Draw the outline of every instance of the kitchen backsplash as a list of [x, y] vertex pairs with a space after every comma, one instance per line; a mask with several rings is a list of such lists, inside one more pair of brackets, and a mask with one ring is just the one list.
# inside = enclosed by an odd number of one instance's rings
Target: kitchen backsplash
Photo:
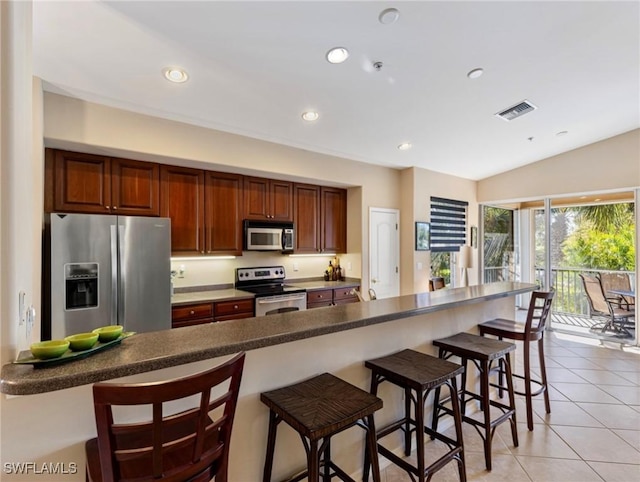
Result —
[[[241, 267], [251, 267], [283, 265], [285, 269], [287, 279], [292, 280], [298, 278], [321, 278], [329, 263], [336, 256], [292, 256], [262, 252], [245, 252], [243, 256], [232, 259], [192, 258], [171, 258], [171, 270], [177, 272], [173, 280], [174, 288], [228, 284], [235, 282], [235, 269]], [[360, 253], [355, 254], [343, 254], [338, 256], [343, 276], [351, 278], [357, 278], [361, 277]], [[182, 278], [179, 273], [182, 267], [183, 271]]]

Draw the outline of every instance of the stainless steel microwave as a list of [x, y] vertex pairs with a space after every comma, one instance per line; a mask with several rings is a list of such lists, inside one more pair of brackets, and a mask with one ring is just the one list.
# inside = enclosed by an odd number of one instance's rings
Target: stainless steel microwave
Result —
[[244, 223], [244, 249], [248, 251], [270, 251], [293, 252], [294, 246], [294, 227], [293, 223], [245, 220]]

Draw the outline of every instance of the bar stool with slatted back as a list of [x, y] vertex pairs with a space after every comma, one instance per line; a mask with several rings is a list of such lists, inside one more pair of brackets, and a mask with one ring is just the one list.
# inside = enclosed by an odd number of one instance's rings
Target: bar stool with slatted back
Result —
[[[241, 378], [246, 354], [240, 353], [223, 364], [203, 372], [182, 378], [159, 382], [127, 384], [113, 383], [98, 383], [93, 386], [94, 404], [98, 437], [86, 442], [87, 469], [86, 480], [109, 482], [123, 480], [150, 481], [207, 481], [226, 482], [228, 478], [229, 445]], [[150, 405], [152, 419], [138, 422], [119, 423], [114, 421], [113, 407], [117, 407], [117, 415], [122, 409], [118, 406], [135, 406]], [[163, 403], [190, 397], [199, 394], [199, 403], [192, 408], [172, 415], [163, 415]]]
[[[547, 383], [544, 350], [544, 341], [543, 337], [546, 325], [554, 295], [554, 291], [545, 292], [541, 291], [533, 291], [530, 302], [525, 323], [500, 318], [479, 324], [480, 335], [495, 335], [499, 340], [506, 339], [522, 342], [523, 346], [523, 352], [524, 374], [512, 374], [513, 377], [524, 380], [524, 392], [516, 390], [516, 394], [525, 396], [527, 415], [527, 426], [529, 430], [534, 430], [533, 418], [532, 397], [543, 393], [546, 413], [551, 413]], [[531, 343], [538, 341], [537, 349], [540, 367], [540, 380], [531, 377]], [[501, 364], [498, 368], [499, 376], [497, 387], [501, 389], [505, 372], [504, 368]], [[534, 392], [532, 388], [532, 383], [540, 388]]]
[[[515, 397], [511, 375], [511, 365], [509, 357], [509, 353], [517, 348], [514, 344], [499, 340], [487, 338], [469, 333], [459, 333], [449, 337], [432, 341], [434, 345], [439, 347], [439, 357], [446, 360], [454, 356], [459, 357], [464, 370], [461, 376], [462, 380], [459, 391], [460, 403], [460, 409], [462, 413], [462, 421], [473, 426], [483, 439], [484, 447], [485, 463], [487, 470], [491, 470], [492, 466], [491, 446], [496, 427], [506, 421], [510, 422], [513, 443], [517, 448], [518, 444], [515, 403]], [[505, 369], [507, 374], [507, 389], [509, 397], [509, 405], [491, 399], [489, 377], [493, 364], [504, 360]], [[440, 400], [440, 388], [435, 389], [432, 429], [437, 430], [439, 418], [445, 415], [455, 415], [455, 399], [448, 397]], [[468, 361], [472, 362], [479, 371], [480, 390], [478, 394], [466, 386]], [[466, 414], [466, 404], [474, 400], [479, 402], [479, 408], [482, 413], [482, 419]], [[500, 413], [491, 414], [491, 407], [496, 408]], [[452, 409], [445, 405], [452, 402]]]
[[[379, 453], [407, 472], [413, 481], [414, 474], [419, 482], [430, 480], [433, 474], [452, 461], [457, 461], [460, 480], [466, 482], [466, 474], [463, 445], [461, 414], [457, 400], [456, 376], [462, 373], [464, 369], [460, 365], [409, 349], [379, 358], [366, 361], [364, 365], [372, 371], [371, 386], [371, 393], [376, 396], [380, 383], [387, 381], [404, 390], [405, 410], [401, 418], [377, 430], [377, 441], [399, 430], [404, 431], [404, 447], [406, 456], [410, 456], [413, 432], [416, 440], [416, 461], [415, 466], [403, 459], [378, 442]], [[453, 412], [456, 435], [456, 440], [425, 426], [424, 410], [427, 397], [432, 390], [444, 386], [448, 387], [453, 401]], [[425, 455], [425, 434], [446, 444], [449, 450], [426, 467]], [[363, 480], [368, 481], [368, 458], [365, 458], [365, 470]], [[410, 416], [412, 405], [414, 417]]]
[[362, 427], [366, 433], [366, 449], [372, 462], [374, 482], [380, 482], [380, 476], [373, 413], [382, 407], [382, 400], [375, 396], [329, 373], [324, 373], [304, 381], [285, 387], [262, 393], [261, 400], [270, 410], [266, 457], [263, 476], [263, 482], [270, 482], [273, 466], [277, 428], [283, 420], [300, 435], [307, 455], [307, 469], [289, 479], [288, 482], [299, 481], [307, 477], [310, 482], [317, 482], [321, 476], [324, 482], [329, 482], [334, 475], [345, 481], [355, 481], [331, 460], [331, 437], [356, 425]]

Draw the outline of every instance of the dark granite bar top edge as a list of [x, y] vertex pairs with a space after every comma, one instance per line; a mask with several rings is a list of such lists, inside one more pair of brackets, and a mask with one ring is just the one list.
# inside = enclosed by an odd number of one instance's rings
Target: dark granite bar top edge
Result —
[[121, 346], [82, 360], [47, 368], [34, 368], [29, 365], [8, 364], [3, 366], [0, 378], [0, 392], [11, 395], [28, 395], [64, 389], [185, 364], [231, 354], [338, 332], [500, 298], [526, 293], [535, 290], [536, 286], [531, 284], [507, 282], [382, 299], [373, 302], [355, 303], [271, 316], [202, 325], [142, 334], [123, 340]]

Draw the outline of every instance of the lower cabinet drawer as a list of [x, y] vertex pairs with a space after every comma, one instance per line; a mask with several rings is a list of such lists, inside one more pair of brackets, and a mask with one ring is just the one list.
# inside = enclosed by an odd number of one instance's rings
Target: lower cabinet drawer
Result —
[[[241, 299], [239, 300], [235, 300], [220, 302], [216, 302], [214, 305], [214, 315], [216, 320], [220, 320], [223, 317], [233, 316], [235, 318], [224, 318], [226, 319], [230, 319], [246, 317], [252, 317], [254, 312], [254, 299]], [[246, 315], [244, 316], [236, 317], [236, 315]]]
[[307, 291], [307, 304], [310, 305], [314, 304], [319, 303], [324, 307], [324, 303], [328, 303], [327, 306], [331, 304], [333, 300], [333, 289], [328, 289], [324, 290]]
[[176, 321], [191, 320], [199, 318], [212, 318], [213, 314], [212, 303], [203, 303], [201, 304], [197, 304], [177, 306], [172, 308], [172, 321]]
[[359, 287], [349, 287], [347, 288], [338, 288], [334, 289], [334, 302], [337, 304], [353, 302], [357, 302], [359, 301], [357, 296], [354, 292], [355, 289], [359, 289]]

